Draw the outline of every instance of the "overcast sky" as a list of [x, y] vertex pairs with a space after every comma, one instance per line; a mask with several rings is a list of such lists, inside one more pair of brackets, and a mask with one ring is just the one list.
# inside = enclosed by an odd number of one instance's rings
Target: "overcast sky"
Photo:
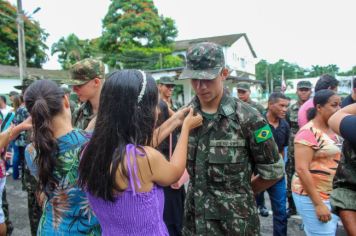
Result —
[[[272, 62], [283, 59], [301, 66], [336, 64], [344, 71], [349, 70], [356, 62], [356, 41], [355, 16], [356, 2], [352, 0], [271, 0], [267, 1], [263, 0], [153, 0], [160, 14], [174, 19], [179, 32], [177, 39], [189, 39], [212, 36], [240, 33], [246, 33], [259, 58]], [[105, 15], [111, 0], [23, 0], [23, 7], [26, 12], [30, 13], [38, 7], [42, 9], [33, 16], [50, 35], [47, 41], [49, 47], [61, 37], [74, 33], [83, 39], [90, 39], [101, 35], [102, 20]], [[47, 69], [60, 69], [56, 56], [51, 57], [49, 51], [50, 60], [43, 67]], [[11, 0], [12, 4], [16, 4], [16, 0]]]

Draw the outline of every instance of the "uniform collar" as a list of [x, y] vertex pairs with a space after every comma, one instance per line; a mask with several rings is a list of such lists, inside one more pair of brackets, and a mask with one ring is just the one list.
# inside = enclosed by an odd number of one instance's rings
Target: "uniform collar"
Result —
[[[234, 105], [235, 105], [236, 101], [234, 102], [233, 103], [233, 98], [226, 94], [226, 92], [224, 92], [220, 102], [219, 107], [216, 114], [219, 115], [227, 117], [234, 115], [235, 115], [235, 109], [236, 109]], [[192, 105], [199, 110], [201, 110], [200, 102], [197, 96], [195, 96], [192, 101]]]

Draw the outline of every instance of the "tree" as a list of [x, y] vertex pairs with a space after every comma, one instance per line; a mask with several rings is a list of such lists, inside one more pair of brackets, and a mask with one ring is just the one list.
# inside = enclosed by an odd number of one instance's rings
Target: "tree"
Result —
[[307, 75], [309, 77], [317, 77], [323, 74], [327, 74], [334, 75], [338, 74], [339, 70], [339, 68], [338, 66], [334, 64], [329, 64], [331, 65], [323, 66], [317, 65], [313, 65], [311, 69]]
[[104, 54], [103, 60], [110, 66], [114, 68], [124, 68], [153, 69], [182, 65], [182, 60], [178, 57], [171, 55], [173, 49], [172, 44], [177, 33], [173, 20], [159, 15], [157, 10], [152, 0], [110, 0], [112, 1], [108, 11], [103, 21], [103, 32], [100, 43], [100, 47]]
[[307, 71], [296, 64], [290, 63], [281, 59], [275, 63], [271, 64], [266, 61], [267, 60], [262, 60], [256, 64], [256, 79], [261, 80], [265, 82], [265, 89], [270, 90], [269, 88], [272, 83], [271, 81], [273, 80], [273, 85], [276, 86], [281, 86], [281, 84], [282, 72], [285, 79], [293, 79], [300, 78], [305, 76], [305, 71]]
[[[16, 21], [17, 13], [16, 7], [12, 6], [8, 1], [0, 0], [0, 64], [11, 65], [19, 65], [18, 56], [17, 25]], [[26, 53], [27, 65], [30, 67], [41, 67], [43, 63], [47, 61], [47, 56], [45, 51], [48, 47], [46, 46], [45, 42], [48, 36], [48, 34], [42, 29], [37, 21], [32, 20], [28, 17], [24, 16], [24, 25], [25, 37]]]
[[58, 61], [61, 65], [63, 69], [69, 69], [71, 65], [72, 65], [76, 62], [89, 57], [93, 57], [95, 55], [99, 54], [98, 43], [98, 39], [88, 40], [82, 40], [78, 38], [75, 34], [70, 34], [67, 38], [61, 37], [59, 41], [53, 44], [51, 48], [51, 55], [58, 53]]

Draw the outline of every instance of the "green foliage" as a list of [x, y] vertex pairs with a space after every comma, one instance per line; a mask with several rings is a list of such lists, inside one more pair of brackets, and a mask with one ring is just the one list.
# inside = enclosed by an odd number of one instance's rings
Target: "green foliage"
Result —
[[306, 75], [306, 77], [317, 77], [323, 74], [327, 74], [334, 75], [338, 74], [339, 70], [339, 67], [337, 65], [332, 64], [325, 66], [313, 65]]
[[[18, 42], [17, 25], [16, 21], [17, 13], [16, 8], [6, 1], [0, 0], [0, 64], [11, 65], [18, 65]], [[39, 23], [25, 16], [24, 19], [25, 43], [27, 63], [27, 66], [32, 67], [41, 67], [43, 63], [47, 61], [47, 56], [45, 50], [48, 48], [44, 42], [47, 40], [48, 34], [40, 27]]]
[[61, 65], [63, 69], [69, 69], [74, 63], [83, 59], [91, 57], [95, 55], [99, 54], [98, 39], [90, 40], [82, 40], [78, 38], [75, 34], [70, 34], [67, 38], [61, 37], [58, 42], [54, 43], [51, 48], [51, 54], [53, 55], [58, 52], [58, 61]]
[[128, 68], [151, 69], [163, 68], [172, 66], [181, 65], [181, 59], [173, 56], [169, 56], [172, 52], [171, 43], [173, 43], [177, 33], [173, 20], [159, 15], [157, 10], [152, 0], [112, 0], [108, 12], [103, 21], [103, 32], [100, 43], [100, 47], [104, 54], [103, 60], [110, 66], [114, 68]]
[[355, 76], [356, 74], [356, 66], [353, 66], [351, 70], [344, 72], [339, 73], [340, 76]]

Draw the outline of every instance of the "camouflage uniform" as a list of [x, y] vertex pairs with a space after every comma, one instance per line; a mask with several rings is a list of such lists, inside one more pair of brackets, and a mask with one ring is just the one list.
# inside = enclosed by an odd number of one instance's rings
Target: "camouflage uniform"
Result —
[[72, 116], [72, 123], [74, 127], [84, 130], [88, 125], [91, 120], [94, 116], [90, 102], [84, 102], [80, 107], [75, 110]]
[[[186, 197], [183, 227], [183, 235], [259, 235], [259, 219], [251, 183], [252, 172], [255, 168], [258, 174], [264, 179], [277, 179], [283, 176], [283, 161], [280, 157], [270, 129], [267, 123], [257, 111], [239, 100], [224, 93], [220, 102], [217, 113], [213, 115], [205, 115], [201, 110], [199, 99], [195, 97], [191, 103], [195, 111], [203, 114], [203, 126], [191, 131], [189, 138], [187, 168], [190, 176], [190, 180]], [[211, 43], [202, 43], [189, 48], [187, 54], [187, 68], [182, 72], [180, 79], [192, 78], [197, 79], [215, 79], [220, 72], [224, 61], [221, 47]]]
[[[260, 104], [256, 102], [255, 102], [249, 98], [247, 102], [245, 103], [247, 103], [258, 111], [261, 113], [259, 114], [264, 114], [266, 111], [266, 109]], [[238, 89], [236, 90], [241, 90], [245, 91], [250, 92], [250, 84], [246, 82], [238, 82], [236, 88]]]
[[266, 109], [260, 104], [250, 99], [246, 102], [250, 105], [250, 106], [254, 108], [258, 111], [261, 113], [259, 114], [264, 114], [266, 111]]
[[[83, 85], [88, 82], [96, 78], [101, 79], [105, 79], [105, 70], [104, 65], [101, 61], [89, 58], [83, 60], [76, 63], [70, 68], [70, 72], [71, 78], [62, 82], [68, 85]], [[87, 101], [75, 110], [72, 116], [72, 124], [77, 128], [84, 130], [88, 125], [91, 120], [95, 116], [92, 110], [92, 106], [89, 101]]]
[[[290, 127], [290, 133], [288, 149], [288, 158], [286, 164], [287, 186], [287, 194], [289, 210], [293, 212], [289, 213], [292, 214], [296, 213], [296, 209], [292, 195], [291, 186], [292, 177], [293, 177], [295, 171], [294, 148], [294, 140], [295, 136], [299, 129], [298, 120], [298, 112], [301, 106], [301, 102], [297, 100], [297, 102], [293, 104], [289, 107], [287, 120], [288, 120]], [[312, 84], [308, 81], [299, 81], [297, 85], [297, 89], [302, 88], [306, 88], [310, 89], [312, 88]]]
[[344, 209], [356, 211], [356, 200], [355, 202], [356, 196], [356, 153], [349, 142], [346, 140], [344, 140], [343, 147], [343, 154], [337, 169], [336, 174], [333, 181], [333, 190], [331, 194], [330, 200], [334, 213], [338, 214], [340, 210]]
[[298, 113], [300, 106], [301, 106], [299, 102], [297, 102], [290, 106], [289, 111], [289, 115], [290, 135], [288, 149], [288, 158], [286, 164], [287, 186], [287, 192], [288, 204], [289, 208], [293, 209], [294, 210], [296, 209], [294, 203], [292, 196], [291, 185], [292, 178], [294, 174], [295, 170], [294, 149], [294, 140], [295, 136], [299, 129], [298, 122]]

